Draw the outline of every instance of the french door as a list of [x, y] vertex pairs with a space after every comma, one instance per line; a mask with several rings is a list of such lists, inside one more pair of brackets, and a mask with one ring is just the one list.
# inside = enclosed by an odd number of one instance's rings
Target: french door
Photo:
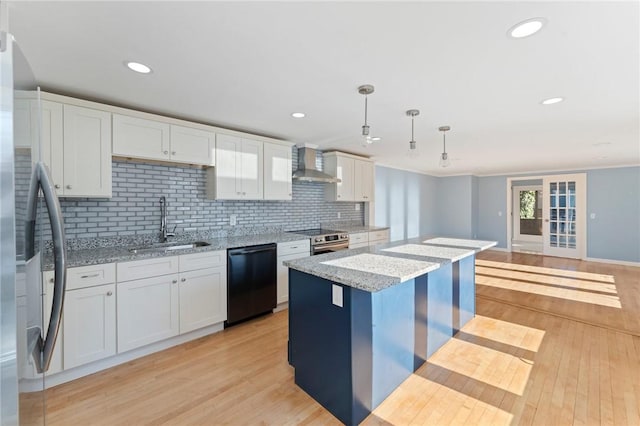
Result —
[[586, 257], [586, 174], [574, 174], [547, 176], [543, 177], [543, 254], [547, 255], [582, 259]]

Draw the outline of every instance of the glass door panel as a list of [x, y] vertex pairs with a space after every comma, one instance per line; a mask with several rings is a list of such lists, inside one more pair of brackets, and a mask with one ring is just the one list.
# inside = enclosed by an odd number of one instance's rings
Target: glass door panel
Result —
[[584, 258], [586, 254], [586, 178], [584, 174], [549, 176], [543, 179], [545, 188], [548, 188], [548, 196], [544, 198], [543, 215], [545, 224], [544, 243], [543, 253], [549, 255], [576, 258]]

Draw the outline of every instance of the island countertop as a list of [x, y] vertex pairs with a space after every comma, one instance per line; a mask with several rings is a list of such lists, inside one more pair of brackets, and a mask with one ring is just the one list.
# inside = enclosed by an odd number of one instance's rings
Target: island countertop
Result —
[[436, 239], [435, 245], [425, 237], [421, 237], [378, 245], [323, 254], [284, 262], [287, 267], [355, 288], [370, 292], [376, 292], [435, 270], [446, 264], [460, 260], [497, 244], [497, 242], [446, 238], [447, 239]]

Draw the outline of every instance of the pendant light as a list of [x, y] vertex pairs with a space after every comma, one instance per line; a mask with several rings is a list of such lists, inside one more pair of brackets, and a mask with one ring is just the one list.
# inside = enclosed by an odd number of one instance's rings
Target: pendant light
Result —
[[410, 151], [415, 151], [416, 149], [416, 142], [414, 138], [414, 117], [418, 115], [419, 115], [420, 111], [416, 109], [411, 109], [406, 111], [406, 115], [411, 117], [411, 139], [409, 142], [409, 147]]
[[360, 94], [365, 96], [365, 106], [364, 125], [362, 126], [362, 130], [361, 135], [363, 139], [363, 146], [367, 146], [373, 143], [373, 141], [370, 135], [370, 127], [367, 122], [367, 115], [368, 111], [367, 96], [374, 92], [374, 85], [362, 85], [358, 87], [358, 91]]
[[446, 132], [450, 130], [450, 126], [442, 126], [437, 129], [442, 132], [443, 132], [443, 151], [440, 157], [439, 163], [440, 167], [446, 168], [450, 165], [450, 161], [448, 157], [448, 155], [446, 151]]

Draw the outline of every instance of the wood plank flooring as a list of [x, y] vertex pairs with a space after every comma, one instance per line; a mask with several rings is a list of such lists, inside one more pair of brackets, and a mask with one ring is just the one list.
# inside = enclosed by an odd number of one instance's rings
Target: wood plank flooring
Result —
[[[639, 285], [640, 269], [519, 254], [485, 252], [478, 258], [478, 279], [483, 275], [502, 279], [501, 287], [480, 284], [477, 302], [477, 316], [381, 404], [363, 423], [367, 425], [437, 425], [460, 424], [513, 425], [588, 425], [601, 424], [640, 425], [640, 340], [634, 328], [640, 320]], [[340, 423], [293, 383], [293, 370], [286, 362], [287, 312], [283, 311], [183, 345], [50, 389], [47, 393], [47, 422], [52, 425], [288, 425], [331, 425]], [[580, 281], [584, 292], [607, 296], [618, 295], [620, 309], [605, 305], [616, 298], [593, 299], [604, 304], [579, 302], [540, 291], [554, 285], [575, 293], [576, 281]], [[41, 414], [26, 395], [21, 400], [23, 425], [41, 421]], [[505, 288], [509, 284], [531, 284], [533, 293]], [[542, 284], [520, 272], [554, 278]]]

